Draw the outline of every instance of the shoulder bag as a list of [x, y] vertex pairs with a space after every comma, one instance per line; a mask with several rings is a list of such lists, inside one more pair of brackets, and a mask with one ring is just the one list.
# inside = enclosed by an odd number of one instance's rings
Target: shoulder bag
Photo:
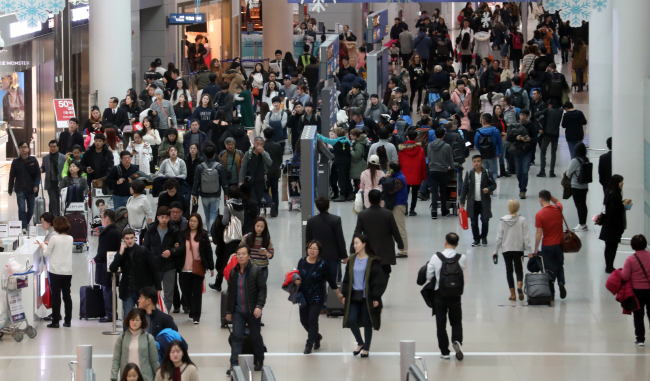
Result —
[[634, 255], [638, 262], [645, 276], [649, 283], [650, 283], [650, 278], [647, 273], [643, 264], [640, 260], [640, 259], [636, 253]]
[[199, 259], [194, 259], [194, 253], [193, 251], [192, 244], [190, 241], [190, 249], [192, 256], [193, 261], [192, 264], [192, 274], [199, 276], [204, 277], [206, 273], [206, 270], [202, 263], [202, 261], [199, 252]]
[[581, 241], [577, 235], [572, 231], [570, 229], [563, 215], [561, 208], [558, 207], [562, 215], [562, 218], [566, 229], [563, 234], [561, 241], [561, 248], [564, 253], [576, 253], [580, 251], [582, 245]]
[[230, 211], [230, 220], [228, 226], [224, 229], [223, 238], [225, 244], [232, 242], [236, 240], [242, 240], [242, 223], [233, 213], [232, 207], [229, 203], [228, 208]]

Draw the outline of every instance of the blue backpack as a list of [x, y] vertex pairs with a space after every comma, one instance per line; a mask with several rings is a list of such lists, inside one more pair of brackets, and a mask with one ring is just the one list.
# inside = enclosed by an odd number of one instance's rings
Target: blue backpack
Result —
[[430, 92], [428, 98], [428, 102], [429, 106], [433, 108], [435, 103], [440, 99], [440, 97], [439, 93]]

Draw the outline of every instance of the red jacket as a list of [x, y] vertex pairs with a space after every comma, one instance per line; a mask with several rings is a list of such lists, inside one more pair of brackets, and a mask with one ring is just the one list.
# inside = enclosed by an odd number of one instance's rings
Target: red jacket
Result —
[[420, 143], [414, 141], [408, 140], [404, 143], [399, 145], [399, 149], [398, 156], [402, 171], [404, 174], [408, 185], [420, 185], [427, 176], [426, 154]]
[[637, 299], [635, 294], [634, 294], [631, 281], [622, 281], [622, 269], [616, 269], [608, 278], [606, 282], [606, 287], [610, 292], [616, 296], [616, 300], [623, 305], [623, 314], [630, 314], [634, 311], [626, 310], [623, 304], [626, 301], [630, 298], [634, 298], [637, 307], [639, 304], [638, 299]]

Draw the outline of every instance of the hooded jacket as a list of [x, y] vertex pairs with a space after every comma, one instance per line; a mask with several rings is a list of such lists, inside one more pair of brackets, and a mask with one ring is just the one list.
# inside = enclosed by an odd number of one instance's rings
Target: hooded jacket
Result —
[[360, 179], [361, 174], [367, 167], [367, 159], [365, 156], [366, 148], [367, 146], [369, 150], [369, 144], [368, 139], [366, 134], [361, 134], [359, 138], [352, 144], [351, 158], [350, 179]]
[[452, 148], [442, 140], [436, 140], [428, 145], [427, 152], [427, 157], [428, 161], [429, 171], [440, 172], [447, 172], [449, 169], [454, 167], [454, 164]]
[[584, 131], [583, 126], [587, 124], [587, 120], [581, 110], [573, 110], [571, 111], [566, 111], [564, 114], [561, 125], [565, 129], [566, 140], [570, 142], [571, 141], [582, 141], [584, 138]]
[[494, 92], [496, 93], [492, 93], [491, 104], [488, 97], [488, 93], [481, 95], [479, 99], [480, 101], [480, 111], [481, 115], [486, 113], [491, 114], [493, 113], [494, 106], [500, 104], [500, 100], [503, 96], [503, 94], [498, 92]]
[[480, 151], [479, 145], [479, 141], [481, 137], [486, 137], [491, 136], [494, 144], [496, 148], [496, 158], [503, 152], [502, 138], [501, 134], [497, 128], [493, 126], [488, 126], [486, 127], [482, 127], [477, 130], [475, 135], [474, 142], [474, 146]]
[[399, 150], [398, 155], [403, 174], [405, 176], [407, 185], [420, 185], [427, 176], [427, 172], [426, 155], [420, 143], [414, 141], [408, 140], [398, 146]]
[[356, 108], [360, 110], [364, 110], [366, 109], [369, 97], [368, 93], [362, 90], [358, 90], [357, 94], [353, 94], [347, 93], [346, 100], [350, 108]]
[[[144, 237], [143, 246], [148, 249], [158, 272], [166, 272], [172, 270], [176, 270], [185, 259], [185, 241], [177, 227], [173, 224], [168, 224], [168, 228], [167, 232], [162, 240], [158, 231], [159, 223], [160, 222], [156, 221], [148, 226], [147, 231]], [[171, 255], [167, 258], [162, 257], [162, 253], [168, 249]]]
[[499, 252], [522, 251], [526, 254], [532, 252], [532, 250], [527, 221], [523, 216], [513, 216], [509, 214], [501, 217], [497, 230], [497, 240], [494, 252], [495, 254]]
[[176, 139], [172, 144], [169, 140], [167, 136], [165, 136], [158, 148], [158, 156], [161, 161], [165, 159], [169, 158], [168, 149], [173, 146], [177, 149], [178, 158], [184, 158], [185, 154], [183, 143], [180, 140], [180, 136], [177, 135]]
[[364, 118], [372, 119], [372, 120], [376, 122], [381, 120], [381, 114], [388, 114], [388, 110], [387, 106], [380, 102], [378, 102], [376, 106], [370, 103], [368, 108], [365, 110], [364, 114]]
[[520, 108], [523, 109], [529, 109], [530, 107], [530, 100], [528, 92], [521, 87], [516, 85], [512, 85], [505, 93], [506, 96], [512, 96], [512, 93], [521, 93], [521, 96], [523, 100], [523, 107]]
[[424, 60], [429, 60], [429, 53], [430, 47], [432, 43], [431, 39], [427, 36], [425, 32], [418, 32], [417, 36], [413, 39], [413, 47], [419, 56]]

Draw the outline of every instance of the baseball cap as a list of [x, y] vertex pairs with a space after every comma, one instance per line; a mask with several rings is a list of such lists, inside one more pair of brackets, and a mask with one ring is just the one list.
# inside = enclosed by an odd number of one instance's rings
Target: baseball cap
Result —
[[282, 98], [286, 97], [286, 93], [285, 90], [281, 89], [280, 91], [279, 89], [278, 96]]
[[395, 87], [393, 91], [396, 92], [403, 93], [403, 90], [401, 88], [397, 87]]
[[379, 165], [380, 164], [380, 160], [378, 156], [379, 155], [371, 155], [369, 158], [368, 163], [375, 165]]
[[287, 74], [286, 73], [283, 77], [283, 79], [289, 79], [290, 81], [291, 77], [291, 76]]

